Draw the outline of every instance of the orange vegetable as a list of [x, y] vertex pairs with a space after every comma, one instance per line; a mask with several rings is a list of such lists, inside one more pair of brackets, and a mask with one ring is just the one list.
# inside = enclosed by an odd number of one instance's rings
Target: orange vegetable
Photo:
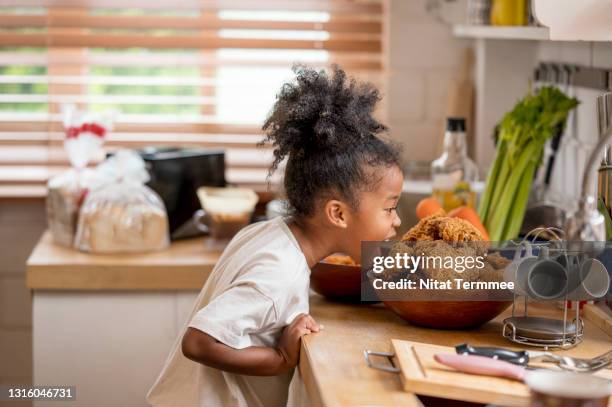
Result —
[[455, 217], [466, 220], [479, 230], [485, 241], [489, 241], [489, 236], [486, 229], [483, 225], [476, 211], [469, 207], [465, 206], [461, 206], [449, 212], [449, 217]]
[[426, 217], [434, 214], [440, 211], [444, 211], [442, 207], [437, 199], [433, 197], [428, 197], [423, 199], [417, 204], [416, 209], [416, 214], [419, 219], [422, 219]]

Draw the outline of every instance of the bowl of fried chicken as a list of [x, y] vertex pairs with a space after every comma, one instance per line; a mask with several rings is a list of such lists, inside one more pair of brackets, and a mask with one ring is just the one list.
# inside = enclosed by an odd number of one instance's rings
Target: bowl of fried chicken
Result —
[[[503, 281], [503, 270], [510, 264], [510, 260], [496, 252], [492, 253], [489, 242], [484, 241], [480, 231], [466, 220], [446, 216], [442, 214], [435, 214], [419, 220], [419, 223], [405, 233], [401, 240], [393, 245], [389, 255], [403, 254], [446, 258], [456, 258], [460, 256], [481, 256], [483, 260], [482, 267], [465, 268], [458, 274], [456, 268], [444, 267], [440, 264], [428, 267], [420, 267], [416, 272], [410, 273], [396, 269], [385, 270], [384, 279], [389, 280], [404, 278], [416, 280], [425, 279], [435, 282], [453, 281], [458, 277], [468, 283]], [[496, 297], [488, 290], [471, 290], [467, 293], [461, 290], [421, 291], [417, 289], [405, 295], [399, 300], [391, 300], [381, 295], [381, 299], [387, 307], [407, 322], [420, 326], [439, 329], [466, 329], [479, 326], [493, 319], [505, 310], [511, 303], [506, 296]]]

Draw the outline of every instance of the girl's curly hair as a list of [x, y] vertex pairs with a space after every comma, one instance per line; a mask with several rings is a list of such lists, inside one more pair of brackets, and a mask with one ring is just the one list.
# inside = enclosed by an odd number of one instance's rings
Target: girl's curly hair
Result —
[[371, 84], [358, 82], [353, 78], [348, 78], [342, 69], [334, 64], [331, 76], [324, 72], [301, 66], [294, 67], [295, 80], [283, 85], [275, 103], [263, 126], [266, 136], [262, 143], [274, 146], [274, 160], [269, 172], [270, 176], [287, 157], [284, 180], [285, 193], [295, 215], [312, 215], [317, 199], [324, 197], [341, 198], [349, 203], [355, 210], [358, 206], [358, 190], [371, 189], [378, 181], [376, 167], [400, 166], [399, 147], [376, 137], [388, 131], [387, 127], [371, 116], [380, 95], [379, 91]]

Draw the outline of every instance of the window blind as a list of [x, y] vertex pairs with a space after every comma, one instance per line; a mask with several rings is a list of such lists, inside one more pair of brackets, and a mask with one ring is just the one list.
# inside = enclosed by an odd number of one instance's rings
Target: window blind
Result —
[[180, 0], [176, 1], [112, 0], [0, 0], [0, 196], [44, 196], [47, 178], [68, 168], [64, 150], [61, 105], [68, 104], [95, 111], [114, 110], [116, 123], [105, 144], [106, 151], [123, 147], [136, 148], [149, 145], [175, 145], [226, 148], [228, 182], [265, 190], [267, 169], [272, 159], [271, 150], [255, 147], [262, 137], [260, 127], [282, 83], [292, 77], [291, 66], [297, 62], [323, 69], [337, 62], [351, 75], [384, 88], [384, 0]]

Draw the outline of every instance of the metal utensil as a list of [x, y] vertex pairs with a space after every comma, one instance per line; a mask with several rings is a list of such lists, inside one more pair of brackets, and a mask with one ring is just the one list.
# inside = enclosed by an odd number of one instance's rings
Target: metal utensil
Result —
[[579, 372], [593, 372], [607, 367], [612, 365], [612, 350], [595, 357], [588, 359], [559, 355], [545, 351], [514, 351], [509, 349], [492, 347], [475, 347], [468, 344], [460, 344], [455, 347], [457, 354], [482, 356], [505, 361], [522, 366], [528, 366], [529, 362], [537, 360], [545, 362], [555, 363], [561, 368], [565, 370]]
[[[600, 166], [598, 170], [598, 198], [601, 198], [609, 214], [612, 203], [612, 151], [610, 145], [607, 145], [604, 150], [604, 155]], [[604, 131], [612, 121], [612, 92], [607, 92], [607, 93], [597, 96], [597, 118], [598, 130], [601, 135]]]
[[612, 350], [590, 359], [572, 358], [573, 357], [554, 355], [546, 355], [546, 357], [552, 357], [559, 360], [558, 365], [565, 370], [569, 370], [577, 372], [584, 372], [588, 373], [597, 371], [608, 367], [612, 365]]
[[599, 212], [596, 205], [597, 199], [590, 194], [590, 189], [597, 164], [601, 162], [600, 157], [608, 146], [612, 141], [612, 124], [609, 124], [601, 134], [597, 144], [591, 153], [587, 161], [582, 178], [581, 193], [581, 198], [578, 209], [573, 215], [569, 217], [565, 228], [566, 234], [566, 239], [570, 244], [569, 250], [574, 242], [605, 242], [606, 238], [605, 233], [604, 217]]
[[[597, 96], [596, 100], [597, 118], [597, 122], [599, 134], [603, 134], [606, 129], [612, 122], [612, 92], [608, 92]], [[604, 156], [602, 161], [602, 165], [608, 165], [612, 164], [612, 153], [610, 149], [610, 145], [607, 145], [604, 152]]]

